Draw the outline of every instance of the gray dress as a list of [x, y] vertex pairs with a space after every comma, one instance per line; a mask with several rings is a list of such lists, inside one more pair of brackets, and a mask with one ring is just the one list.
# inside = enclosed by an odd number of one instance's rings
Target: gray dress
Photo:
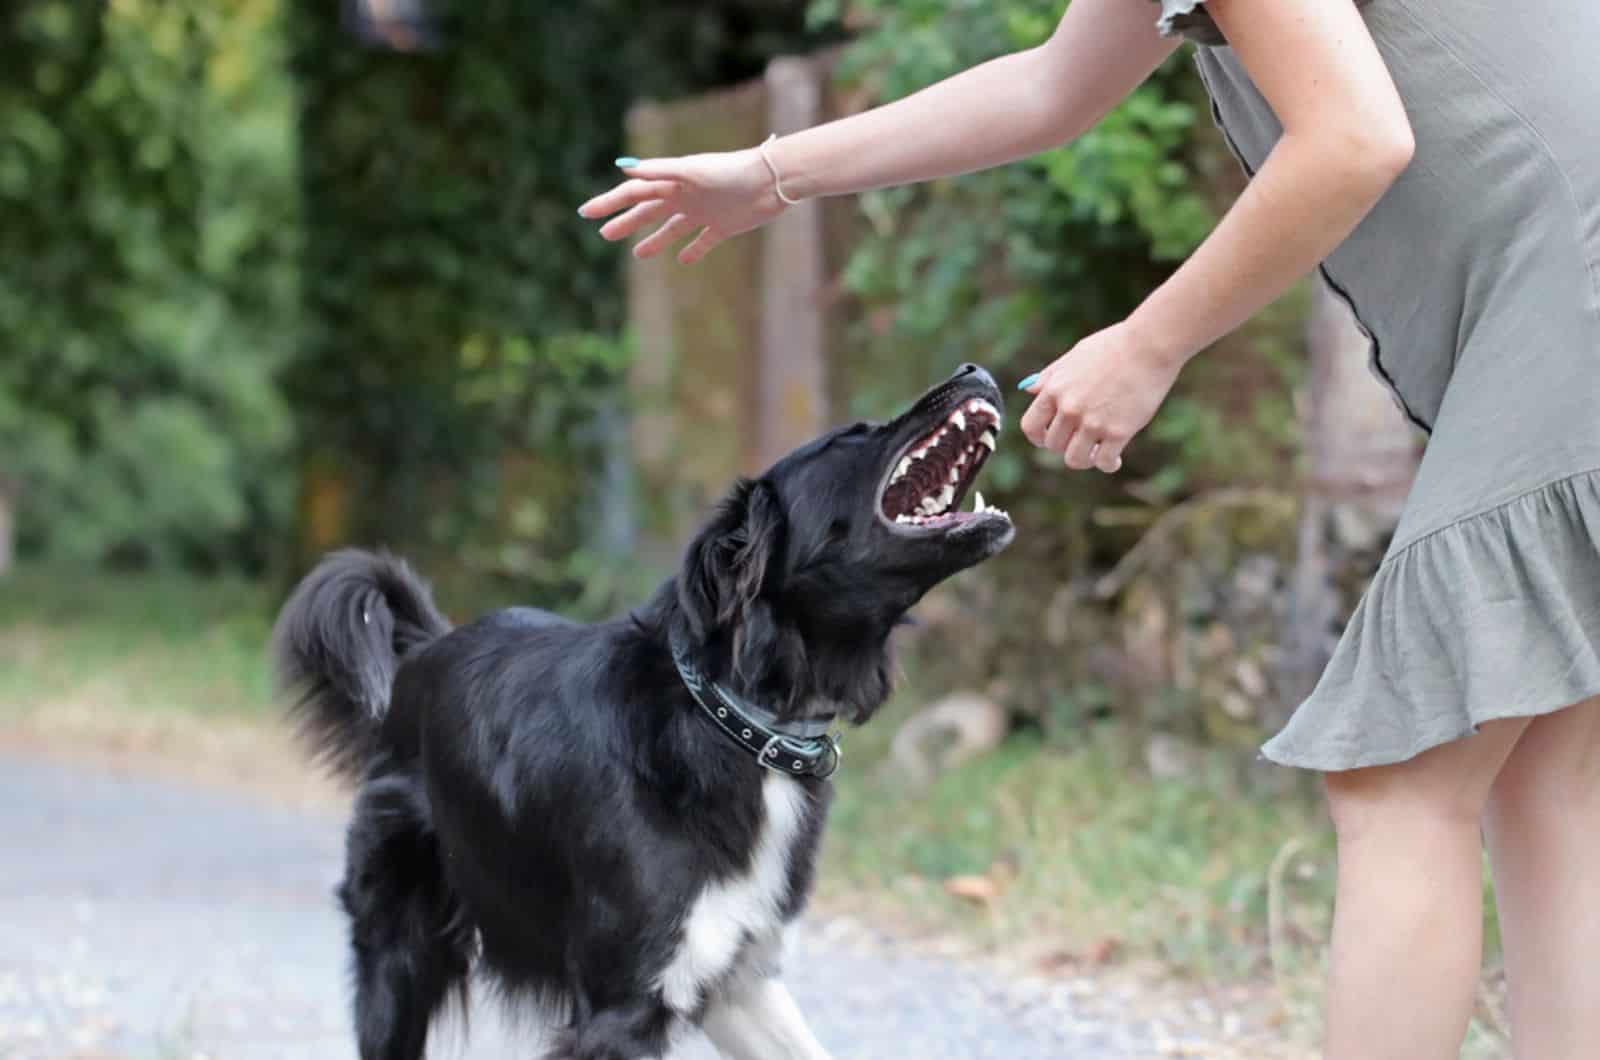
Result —
[[[1600, 0], [1372, 0], [1361, 9], [1403, 97], [1418, 145], [1411, 166], [1356, 231], [1324, 264], [1324, 277], [1347, 300], [1372, 340], [1372, 365], [1410, 419], [1430, 434], [1428, 447], [1396, 536], [1317, 687], [1262, 753], [1280, 764], [1330, 771], [1397, 762], [1471, 733], [1485, 720], [1548, 713], [1600, 693], [1600, 117], [1592, 69], [1600, 44]], [[1277, 120], [1197, 0], [1161, 0], [1160, 29], [1193, 38], [1215, 118], [1247, 171], [1257, 170], [1282, 132]]]

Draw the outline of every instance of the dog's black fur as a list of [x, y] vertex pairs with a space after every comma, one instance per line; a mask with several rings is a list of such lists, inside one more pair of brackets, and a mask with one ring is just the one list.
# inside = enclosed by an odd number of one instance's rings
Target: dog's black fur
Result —
[[[883, 518], [880, 506], [890, 468], [957, 403], [979, 396], [999, 406], [1000, 394], [984, 371], [969, 365], [892, 423], [836, 429], [737, 486], [689, 547], [681, 570], [631, 615], [588, 626], [532, 609], [502, 610], [452, 632], [423, 582], [398, 558], [352, 550], [333, 554], [303, 580], [282, 610], [273, 636], [280, 678], [300, 692], [297, 709], [324, 755], [360, 783], [339, 896], [349, 917], [354, 958], [355, 1018], [362, 1060], [418, 1060], [432, 1019], [453, 995], [462, 999], [481, 949], [481, 966], [513, 1000], [531, 1000], [560, 1013], [564, 1029], [550, 1056], [562, 1060], [629, 1060], [661, 1054], [675, 1021], [699, 1017], [667, 1006], [656, 983], [679, 941], [686, 911], [706, 886], [746, 868], [763, 820], [763, 769], [699, 713], [668, 655], [669, 636], [683, 638], [707, 676], [788, 718], [831, 712], [857, 724], [869, 718], [891, 691], [890, 633], [927, 589], [1004, 548], [1013, 531], [1004, 517], [973, 518], [943, 530], [908, 530]], [[804, 778], [812, 799], [790, 856], [783, 919], [797, 915], [809, 890], [830, 785]]]

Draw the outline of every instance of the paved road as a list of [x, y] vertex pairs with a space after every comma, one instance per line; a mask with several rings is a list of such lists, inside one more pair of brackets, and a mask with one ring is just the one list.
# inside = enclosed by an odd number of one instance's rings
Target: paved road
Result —
[[[286, 809], [249, 796], [0, 755], [0, 1060], [145, 1057], [166, 1060], [353, 1060], [345, 1008], [343, 926], [329, 897], [339, 870], [341, 822], [334, 817]], [[789, 979], [819, 1036], [839, 1060], [976, 1060], [980, 1058], [1106, 1060], [1156, 1055], [1139, 1032], [1074, 1018], [1063, 999], [1020, 994], [962, 967], [840, 941], [824, 926], [804, 932]], [[492, 1012], [474, 1013], [472, 1040], [440, 1039], [434, 1057], [531, 1059], [537, 1052], [526, 1035], [513, 1039]], [[713, 1054], [702, 1040], [684, 1041], [671, 1060], [709, 1060]]]

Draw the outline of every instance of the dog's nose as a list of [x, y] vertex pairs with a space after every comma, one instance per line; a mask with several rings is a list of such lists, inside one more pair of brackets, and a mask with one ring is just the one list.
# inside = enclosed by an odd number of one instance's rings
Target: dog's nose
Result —
[[995, 380], [983, 367], [975, 363], [968, 362], [961, 365], [957, 370], [953, 378], [959, 380], [965, 380], [969, 377], [976, 376], [978, 381], [992, 387], [996, 386]]

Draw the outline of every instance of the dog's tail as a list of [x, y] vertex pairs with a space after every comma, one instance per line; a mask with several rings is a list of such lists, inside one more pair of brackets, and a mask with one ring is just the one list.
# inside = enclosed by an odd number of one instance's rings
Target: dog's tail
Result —
[[273, 634], [273, 654], [278, 685], [294, 697], [291, 712], [319, 754], [339, 772], [358, 778], [378, 747], [382, 719], [388, 710], [393, 683], [401, 659], [450, 631], [450, 625], [434, 605], [428, 585], [403, 561], [390, 555], [350, 549], [329, 554], [298, 585], [278, 615]]

